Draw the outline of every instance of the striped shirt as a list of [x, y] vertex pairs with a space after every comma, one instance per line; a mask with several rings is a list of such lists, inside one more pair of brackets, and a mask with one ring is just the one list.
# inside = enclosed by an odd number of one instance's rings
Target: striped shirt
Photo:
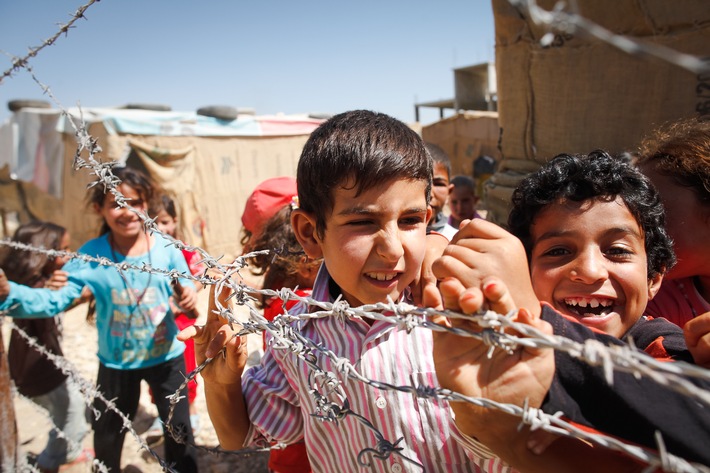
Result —
[[[351, 411], [368, 420], [387, 441], [395, 443], [400, 452], [383, 459], [372, 455], [379, 442], [374, 432], [351, 414], [333, 422], [323, 421], [313, 416], [317, 411], [316, 401], [310, 390], [313, 383], [319, 392], [339, 406], [345, 405], [343, 398], [323, 385], [322, 379], [313, 377], [313, 370], [293, 353], [269, 345], [260, 365], [245, 372], [242, 378], [242, 386], [252, 426], [244, 446], [252, 446], [265, 439], [291, 444], [304, 438], [313, 472], [423, 471], [416, 463], [421, 464], [426, 472], [508, 472], [512, 469], [496, 457], [485, 458], [475, 453], [475, 446], [463, 447], [469, 443], [456, 429], [448, 402], [417, 397], [413, 394], [392, 390], [378, 389], [348, 377], [335, 367], [332, 360], [319, 353], [315, 360], [321, 369], [334, 375], [341, 383]], [[368, 378], [398, 386], [438, 386], [432, 353], [433, 347], [431, 330], [417, 328], [408, 333], [379, 320], [371, 326], [359, 317], [343, 320], [335, 316], [298, 322], [299, 330], [305, 337], [353, 363], [360, 374]], [[314, 285], [312, 297], [316, 300], [334, 302], [328, 290], [330, 277], [323, 264]], [[289, 313], [303, 313], [305, 308], [300, 305]]]

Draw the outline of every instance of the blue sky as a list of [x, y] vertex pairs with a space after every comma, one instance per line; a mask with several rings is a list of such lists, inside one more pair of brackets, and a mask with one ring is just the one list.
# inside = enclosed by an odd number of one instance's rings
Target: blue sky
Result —
[[[336, 113], [358, 107], [385, 112], [407, 122], [414, 121], [414, 103], [453, 97], [453, 68], [494, 60], [494, 28], [490, 0], [364, 0], [341, 2], [318, 0], [291, 1], [281, 0], [246, 1], [228, 0], [103, 0], [92, 5], [73, 30], [29, 62], [39, 80], [48, 85], [63, 106], [103, 107], [138, 102], [168, 104], [175, 110], [193, 110], [206, 105], [225, 105], [254, 108], [258, 114], [319, 112]], [[29, 48], [54, 35], [85, 0], [0, 0], [0, 71], [4, 72], [12, 64], [6, 54], [24, 56]], [[42, 92], [25, 70], [0, 83], [0, 123], [9, 116], [6, 101], [18, 98], [42, 98]], [[420, 118], [424, 124], [438, 120], [438, 111], [425, 109]]]

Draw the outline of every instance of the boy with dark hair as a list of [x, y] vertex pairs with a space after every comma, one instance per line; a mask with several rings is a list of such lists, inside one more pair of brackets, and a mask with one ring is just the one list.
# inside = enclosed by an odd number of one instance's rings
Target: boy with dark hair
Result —
[[[237, 449], [255, 444], [261, 439], [289, 444], [305, 440], [313, 472], [379, 470], [408, 471], [415, 467], [427, 471], [473, 472], [508, 469], [496, 458], [484, 459], [466, 450], [451, 418], [448, 403], [420, 398], [396, 389], [376, 389], [341, 372], [324, 351], [349, 360], [363, 377], [396, 386], [436, 385], [432, 352], [432, 332], [427, 329], [400, 330], [385, 321], [356, 317], [323, 317], [306, 319], [298, 322], [299, 334], [320, 347], [304, 356], [270, 343], [260, 365], [243, 373], [247, 349], [233, 330], [211, 311], [207, 326], [182, 334], [183, 339], [195, 333], [198, 362], [215, 355], [226, 345], [225, 357], [218, 356], [202, 371], [209, 411], [223, 449]], [[359, 110], [336, 115], [314, 131], [304, 147], [298, 167], [299, 208], [293, 211], [291, 221], [298, 240], [309, 257], [325, 259], [313, 287], [312, 298], [324, 302], [343, 301], [352, 306], [408, 299], [408, 287], [419, 273], [426, 248], [426, 225], [431, 213], [428, 204], [432, 173], [431, 160], [418, 135], [401, 122], [383, 114]], [[315, 415], [321, 411], [318, 399], [326, 399], [343, 410], [335, 422], [324, 421]], [[302, 360], [303, 356], [333, 377], [330, 381], [322, 383], [315, 370]], [[302, 303], [289, 313], [293, 315], [314, 310]], [[393, 442], [391, 451], [384, 447]]]
[[[659, 196], [648, 179], [622, 157], [613, 157], [604, 152], [596, 151], [586, 156], [559, 155], [540, 169], [522, 181], [513, 194], [513, 205], [508, 222], [509, 230], [522, 241], [529, 259], [533, 286], [538, 297], [561, 313], [576, 319], [582, 323], [620, 338], [629, 337], [641, 348], [639, 340], [644, 338], [637, 331], [647, 332], [650, 326], [642, 315], [648, 301], [652, 299], [660, 287], [664, 274], [675, 262], [671, 240], [665, 230], [665, 214]], [[676, 345], [668, 350], [680, 350], [684, 356], [689, 355], [683, 341], [675, 340]], [[675, 332], [665, 319], [658, 319], [651, 324]], [[549, 224], [549, 234], [540, 229]]]
[[477, 212], [476, 208], [479, 198], [476, 193], [476, 184], [472, 177], [464, 175], [456, 175], [451, 180], [451, 188], [448, 199], [450, 214], [448, 224], [457, 230], [463, 220], [469, 220], [475, 218], [481, 218], [481, 215]]
[[[473, 220], [433, 266], [434, 273], [439, 277], [446, 307], [468, 313], [479, 309], [483, 297], [501, 314], [520, 306], [519, 320], [582, 343], [593, 338], [609, 345], [621, 345], [619, 338], [628, 339], [655, 358], [692, 361], [681, 330], [667, 320], [642, 317], [647, 302], [658, 290], [664, 273], [675, 262], [670, 240], [664, 229], [664, 214], [658, 195], [649, 181], [627, 161], [595, 151], [588, 156], [560, 155], [523, 181], [514, 192], [509, 227], [515, 236], [488, 222]], [[708, 461], [707, 442], [708, 414], [698, 403], [646, 378], [637, 378], [632, 374], [615, 372], [613, 386], [607, 385], [604, 367], [589, 365], [562, 352], [520, 347], [512, 357], [500, 352], [489, 362], [476, 354], [485, 351], [476, 340], [452, 350], [456, 343], [451, 335], [435, 335], [437, 374], [443, 386], [474, 397], [483, 393], [492, 400], [539, 408], [550, 415], [562, 411], [569, 420], [587, 430], [595, 429], [656, 449], [655, 430], [661, 431], [667, 451], [694, 461]], [[513, 466], [532, 471], [556, 471], [578, 465], [585, 452], [583, 445], [566, 440], [537, 458], [525, 449], [527, 432], [510, 434], [498, 423], [496, 429], [485, 429], [499, 414], [462, 404], [452, 404], [460, 430], [479, 439]], [[599, 456], [597, 447], [595, 461], [607, 461], [609, 456]], [[503, 367], [504, 374], [494, 379], [493, 374]], [[598, 472], [602, 463], [591, 463]]]
[[452, 188], [450, 181], [451, 167], [450, 158], [442, 148], [433, 143], [425, 142], [425, 146], [432, 158], [433, 162], [433, 178], [430, 205], [432, 209], [432, 215], [427, 227], [429, 231], [433, 231], [441, 234], [449, 240], [454, 236], [458, 229], [449, 224], [447, 217], [443, 211], [446, 205], [449, 194]]

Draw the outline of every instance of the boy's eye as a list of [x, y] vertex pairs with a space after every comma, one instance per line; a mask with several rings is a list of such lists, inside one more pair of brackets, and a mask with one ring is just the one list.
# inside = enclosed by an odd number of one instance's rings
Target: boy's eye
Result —
[[570, 254], [570, 253], [567, 249], [559, 247], [555, 247], [557, 248], [552, 248], [548, 250], [543, 253], [544, 256], [564, 256]]
[[621, 246], [615, 246], [606, 251], [606, 253], [612, 256], [620, 257], [629, 256], [634, 254], [634, 252], [629, 249], [629, 248]]
[[372, 221], [368, 220], [352, 220], [354, 221], [349, 221], [345, 224], [352, 226], [360, 226], [367, 225], [372, 223]]
[[400, 220], [400, 224], [403, 225], [417, 225], [424, 222], [424, 218], [420, 216], [412, 216], [408, 217], [405, 217], [401, 219]]

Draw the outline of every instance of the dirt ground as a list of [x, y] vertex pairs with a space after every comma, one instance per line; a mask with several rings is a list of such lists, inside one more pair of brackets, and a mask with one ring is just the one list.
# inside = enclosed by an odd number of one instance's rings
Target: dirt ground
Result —
[[[81, 304], [64, 315], [64, 332], [63, 347], [66, 357], [86, 379], [94, 383], [98, 366], [96, 355], [96, 329], [85, 322], [86, 306]], [[20, 451], [26, 453], [39, 453], [45, 444], [50, 426], [48, 418], [30, 401], [17, 397], [14, 402], [19, 433]], [[248, 456], [211, 453], [200, 449], [199, 454], [199, 471], [221, 473], [233, 472], [256, 473], [267, 472], [267, 453]], [[127, 433], [122, 452], [122, 466], [124, 472], [141, 472], [150, 473], [163, 471], [151, 453], [143, 449], [131, 433]], [[207, 413], [202, 384], [198, 379], [198, 395], [195, 401], [200, 418], [200, 429], [196, 436], [196, 444], [200, 447], [214, 448], [218, 446], [217, 438]], [[157, 415], [157, 408], [151, 403], [146, 384], [144, 385], [138, 413], [133, 424], [134, 429], [140, 436], [147, 430]], [[91, 471], [90, 462], [61, 467], [61, 473], [82, 473]], [[204, 308], [198, 323], [202, 323], [206, 313], [208, 290], [200, 291], [200, 308]], [[261, 337], [255, 335], [249, 340], [250, 350], [258, 353], [261, 345]], [[93, 436], [89, 433], [84, 442], [85, 448], [93, 448]], [[3, 324], [3, 338], [6, 344], [9, 339], [7, 324]], [[155, 453], [162, 458], [163, 453], [161, 444], [153, 448]], [[258, 360], [258, 355], [253, 355], [252, 360]]]

